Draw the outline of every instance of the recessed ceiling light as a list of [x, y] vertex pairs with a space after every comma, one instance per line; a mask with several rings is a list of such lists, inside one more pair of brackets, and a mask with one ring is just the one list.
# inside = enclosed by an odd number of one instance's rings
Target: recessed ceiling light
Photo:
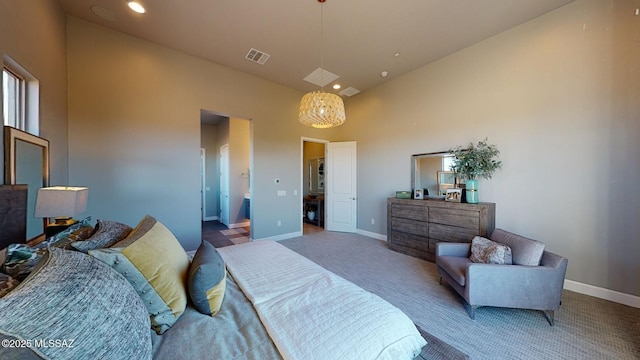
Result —
[[399, 57], [400, 55], [399, 51], [398, 53], [397, 51], [395, 54], [394, 52], [394, 57]]
[[331, 87], [333, 87], [333, 89], [338, 90], [342, 87], [341, 86], [340, 84], [335, 84]]
[[389, 74], [388, 71], [382, 71], [380, 74], [380, 75], [382, 78], [386, 78]]
[[137, 13], [144, 14], [146, 11], [142, 4], [136, 1], [128, 1], [128, 5], [130, 9]]

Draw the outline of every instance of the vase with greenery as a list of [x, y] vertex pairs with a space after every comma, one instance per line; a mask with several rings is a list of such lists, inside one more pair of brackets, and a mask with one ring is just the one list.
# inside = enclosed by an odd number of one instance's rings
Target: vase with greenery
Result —
[[491, 179], [494, 172], [502, 166], [502, 161], [498, 160], [499, 151], [496, 146], [492, 144], [488, 144], [488, 138], [483, 139], [476, 144], [471, 143], [466, 147], [458, 146], [449, 150], [454, 156], [453, 164], [450, 170], [456, 173], [456, 175], [466, 179], [466, 199], [468, 203], [478, 203], [478, 178]]

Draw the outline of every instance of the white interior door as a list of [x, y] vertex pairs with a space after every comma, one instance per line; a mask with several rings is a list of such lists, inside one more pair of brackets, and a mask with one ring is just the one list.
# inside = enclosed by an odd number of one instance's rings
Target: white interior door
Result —
[[229, 150], [228, 143], [220, 147], [220, 222], [229, 228]]
[[327, 144], [327, 153], [325, 163], [325, 176], [326, 182], [325, 198], [326, 220], [326, 229], [331, 231], [352, 232], [356, 232], [357, 222], [357, 187], [356, 141], [348, 142], [332, 142]]

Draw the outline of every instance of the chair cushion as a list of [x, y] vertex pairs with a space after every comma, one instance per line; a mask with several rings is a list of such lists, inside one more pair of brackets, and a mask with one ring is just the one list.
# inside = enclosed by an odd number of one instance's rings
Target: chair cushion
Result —
[[171, 327], [185, 310], [187, 303], [187, 276], [189, 265], [188, 256], [176, 238], [166, 227], [151, 216], [146, 216], [130, 234], [127, 238], [117, 243], [111, 248], [89, 250], [89, 254], [101, 260], [123, 275], [131, 284], [142, 298], [151, 318], [151, 326], [158, 334], [162, 334]]
[[472, 241], [470, 260], [476, 263], [480, 263], [508, 265], [512, 265], [512, 255], [510, 247], [476, 235]]
[[202, 313], [213, 316], [219, 312], [225, 294], [226, 286], [226, 271], [224, 261], [213, 245], [204, 240], [199, 247], [189, 268], [188, 283], [189, 296], [197, 310]]
[[29, 348], [0, 346], [0, 359], [151, 359], [152, 351], [149, 317], [144, 304], [133, 288], [122, 276], [94, 258], [80, 252], [51, 248], [30, 275], [16, 288], [0, 300], [0, 339], [9, 340], [25, 339], [31, 341]]
[[445, 256], [438, 256], [436, 259], [437, 265], [441, 268], [448, 274], [461, 286], [465, 286], [466, 270], [468, 264], [472, 263], [470, 259], [465, 257]]
[[545, 248], [545, 244], [541, 242], [518, 235], [506, 231], [501, 229], [495, 229], [489, 238], [492, 240], [504, 244], [510, 247], [512, 252], [512, 261], [514, 265], [539, 266]]

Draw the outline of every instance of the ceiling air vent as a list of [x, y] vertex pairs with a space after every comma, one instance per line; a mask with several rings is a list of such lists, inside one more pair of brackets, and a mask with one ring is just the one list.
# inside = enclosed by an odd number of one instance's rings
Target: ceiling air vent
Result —
[[251, 48], [245, 57], [246, 59], [259, 64], [263, 65], [270, 57], [270, 55], [257, 49]]

